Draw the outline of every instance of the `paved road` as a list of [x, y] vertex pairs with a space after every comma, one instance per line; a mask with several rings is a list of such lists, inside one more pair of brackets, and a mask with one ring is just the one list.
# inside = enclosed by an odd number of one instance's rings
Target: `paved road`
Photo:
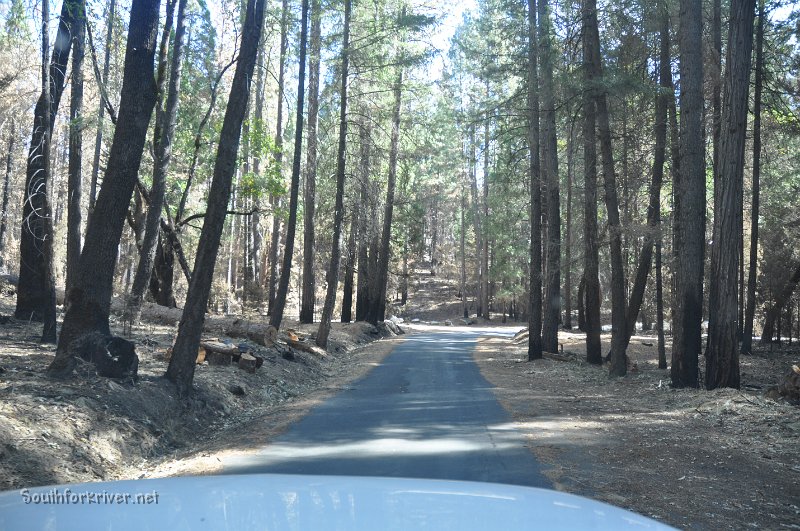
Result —
[[365, 377], [319, 406], [255, 455], [233, 457], [224, 462], [224, 473], [274, 473], [408, 477], [496, 482], [550, 488], [550, 482], [542, 475], [540, 465], [526, 447], [523, 436], [515, 430], [508, 415], [493, 395], [490, 384], [482, 377], [470, 354], [480, 333], [454, 331], [419, 334], [409, 337]]

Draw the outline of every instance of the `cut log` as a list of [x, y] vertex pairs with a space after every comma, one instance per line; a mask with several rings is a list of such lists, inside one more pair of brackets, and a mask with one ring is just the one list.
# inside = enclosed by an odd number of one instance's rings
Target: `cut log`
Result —
[[292, 348], [316, 355], [317, 356], [322, 359], [327, 358], [327, 352], [314, 344], [301, 342], [302, 341], [295, 341], [291, 339], [287, 339], [287, 345]]
[[529, 335], [529, 329], [523, 329], [515, 334], [513, 337], [512, 341], [516, 342], [520, 342], [523, 340], [527, 340], [527, 339]]
[[258, 367], [258, 363], [256, 357], [250, 354], [246, 353], [240, 356], [238, 364], [239, 368], [251, 373], [255, 373], [255, 372]]
[[241, 355], [238, 346], [233, 345], [229, 345], [221, 342], [215, 341], [203, 341], [200, 345], [208, 352], [213, 352], [222, 354], [226, 354], [237, 358]]
[[572, 357], [555, 353], [546, 352], [542, 352], [542, 356], [545, 358], [557, 361], [572, 361]]

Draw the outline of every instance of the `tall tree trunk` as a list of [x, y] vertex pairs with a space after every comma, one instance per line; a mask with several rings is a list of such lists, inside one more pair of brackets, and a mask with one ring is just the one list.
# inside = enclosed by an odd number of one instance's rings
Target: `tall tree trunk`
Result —
[[466, 252], [465, 243], [466, 219], [467, 200], [465, 187], [462, 184], [461, 195], [460, 228], [460, 292], [463, 318], [467, 319], [469, 317], [467, 305], [466, 288]]
[[75, 15], [75, 21], [71, 34], [73, 45], [69, 137], [68, 190], [67, 236], [66, 255], [66, 292], [70, 289], [74, 282], [74, 277], [77, 271], [81, 247], [81, 226], [82, 222], [81, 209], [82, 187], [82, 131], [84, 126], [83, 121], [83, 64], [85, 44], [86, 17], [84, 0], [77, 2], [78, 11]]
[[595, 90], [595, 78], [592, 58], [594, 43], [591, 26], [596, 27], [596, 0], [583, 0], [582, 10], [583, 26], [584, 118], [584, 227], [585, 262], [584, 274], [585, 290], [585, 320], [587, 351], [587, 363], [602, 364], [601, 342], [599, 264], [599, 256], [597, 207], [596, 99], [593, 94]]
[[356, 308], [356, 321], [362, 321], [366, 319], [370, 302], [369, 289], [369, 237], [367, 215], [370, 203], [367, 183], [370, 175], [370, 158], [369, 131], [366, 125], [362, 123], [359, 126], [359, 139], [360, 159], [359, 163], [360, 175], [360, 208], [353, 211], [355, 216], [357, 211], [359, 230], [358, 264], [357, 279]]
[[5, 166], [5, 174], [3, 187], [2, 206], [0, 213], [0, 268], [5, 268], [5, 237], [7, 229], [8, 220], [9, 187], [13, 166], [13, 153], [15, 148], [16, 136], [17, 135], [15, 118], [12, 116], [10, 125]]
[[219, 246], [230, 196], [241, 134], [241, 128], [247, 111], [252, 79], [264, 17], [264, 0], [248, 0], [239, 55], [220, 136], [208, 202], [191, 281], [166, 377], [176, 384], [180, 395], [186, 396], [191, 390], [197, 355]]
[[595, 102], [602, 159], [604, 192], [609, 229], [611, 272], [612, 323], [611, 360], [610, 374], [614, 376], [624, 376], [627, 371], [627, 360], [624, 347], [626, 326], [625, 272], [622, 254], [622, 227], [620, 221], [615, 168], [613, 156], [609, 114], [606, 91], [601, 85], [603, 79], [602, 62], [596, 12], [596, 7], [593, 0], [584, 31], [589, 31], [590, 57], [590, 80], [594, 85], [591, 89]]
[[48, 150], [51, 139], [50, 125], [54, 122], [65, 84], [65, 79], [71, 46], [70, 28], [74, 26], [78, 0], [64, 0], [59, 25], [48, 70], [44, 69], [43, 79], [49, 79], [38, 100], [34, 112], [34, 120], [27, 163], [25, 188], [23, 194], [22, 224], [20, 238], [20, 260], [15, 317], [22, 320], [42, 321], [46, 317], [54, 316], [55, 308], [51, 308], [50, 279], [46, 262], [46, 248], [52, 238], [51, 221], [49, 217], [48, 181], [49, 169], [44, 166], [50, 161]]
[[490, 118], [487, 114], [484, 132], [483, 167], [482, 198], [481, 200], [483, 223], [483, 233], [482, 262], [481, 269], [482, 273], [481, 280], [482, 283], [481, 290], [482, 299], [481, 304], [484, 318], [490, 320], [490, 298], [489, 275], [489, 245], [490, 239], [489, 216], [489, 177], [490, 125]]
[[717, 181], [720, 193], [716, 194], [713, 243], [711, 253], [710, 310], [708, 344], [706, 351], [706, 389], [722, 387], [740, 388], [738, 340], [738, 277], [743, 216], [741, 208], [743, 191], [743, 181], [749, 93], [755, 7], [755, 0], [732, 0], [731, 4], [729, 32], [722, 114], [722, 123], [726, 134], [721, 136]]
[[[319, 107], [319, 90], [321, 35], [321, 7], [320, 0], [312, 0], [311, 7], [311, 22], [309, 64], [308, 109], [307, 156], [304, 191], [304, 238], [300, 319], [300, 323], [312, 323], [314, 315], [315, 294], [314, 251], [315, 239], [314, 214], [315, 210], [315, 196], [317, 165], [317, 126]], [[345, 6], [346, 12], [349, 7]]]
[[669, 98], [673, 89], [670, 57], [669, 16], [666, 6], [663, 5], [661, 17], [659, 69], [660, 89], [655, 101], [655, 124], [654, 129], [655, 145], [647, 217], [648, 230], [645, 234], [642, 250], [640, 254], [627, 310], [625, 335], [622, 339], [622, 348], [626, 350], [635, 328], [636, 321], [642, 306], [648, 276], [652, 266], [652, 256], [655, 243], [660, 240], [660, 198], [666, 155], [666, 140]]
[[327, 291], [316, 339], [317, 347], [326, 348], [330, 331], [332, 314], [333, 314], [339, 277], [340, 247], [341, 232], [344, 214], [345, 167], [347, 127], [347, 90], [349, 66], [349, 39], [351, 8], [351, 0], [344, 0], [344, 20], [342, 54], [340, 100], [340, 116], [336, 174], [336, 193], [333, 226], [331, 258], [327, 276]]
[[159, 17], [159, 0], [136, 0], [132, 3], [118, 122], [114, 136], [106, 175], [95, 206], [94, 214], [90, 217], [75, 284], [67, 295], [66, 312], [55, 358], [48, 369], [50, 376], [64, 376], [72, 372], [75, 362], [67, 349], [72, 341], [85, 333], [94, 331], [109, 334], [109, 314], [118, 248], [129, 203], [136, 184], [149, 122], [156, 100], [155, 82], [153, 68]]
[[[283, 176], [283, 109], [285, 93], [285, 72], [288, 41], [288, 15], [289, 9], [287, 0], [282, 0], [281, 17], [281, 33], [279, 63], [276, 128], [275, 145], [276, 150], [275, 161], [279, 174]], [[278, 276], [279, 251], [281, 228], [281, 220], [277, 214], [280, 198], [272, 195], [271, 200], [273, 215], [273, 220], [269, 256], [268, 299], [268, 314], [272, 315], [275, 304]], [[302, 69], [306, 68], [303, 63]]]
[[[41, 151], [42, 163], [42, 174], [33, 181], [41, 183], [40, 188], [30, 195], [42, 194], [41, 204], [42, 248], [42, 256], [44, 268], [44, 281], [43, 292], [45, 296], [42, 307], [43, 329], [41, 339], [43, 343], [56, 343], [56, 306], [55, 285], [53, 264], [54, 244], [54, 236], [51, 204], [47, 190], [52, 185], [51, 158], [51, 148], [53, 117], [47, 112], [43, 112], [41, 126], [43, 130]], [[45, 109], [49, 109], [51, 105], [51, 96], [50, 73], [48, 69], [49, 37], [49, 7], [46, 0], [42, 4], [42, 97]]]
[[173, 12], [175, 4], [173, 0], [168, 6], [164, 35], [161, 45], [158, 86], [158, 102], [156, 125], [154, 136], [154, 164], [149, 206], [145, 222], [145, 232], [131, 292], [127, 302], [126, 313], [126, 321], [132, 324], [139, 320], [143, 298], [151, 277], [160, 230], [161, 213], [165, 199], [166, 179], [172, 153], [172, 144], [176, 128], [181, 72], [183, 61], [183, 42], [185, 34], [185, 20], [186, 0], [179, 0], [177, 15], [175, 22], [175, 34], [171, 54], [170, 76], [165, 107], [161, 108], [161, 96], [166, 73], [167, 51], [167, 39], [171, 31]]
[[287, 298], [290, 278], [296, 228], [302, 146], [303, 125], [304, 117], [303, 113], [305, 94], [306, 54], [308, 31], [308, 20], [309, 0], [302, 0], [302, 7], [300, 46], [295, 137], [290, 192], [289, 217], [286, 229], [285, 245], [283, 252], [283, 262], [274, 305], [269, 324], [279, 330]]
[[387, 191], [379, 256], [377, 286], [377, 300], [372, 301], [370, 313], [367, 317], [367, 321], [373, 324], [383, 320], [385, 316], [386, 296], [387, 291], [391, 237], [391, 228], [393, 211], [399, 147], [400, 119], [403, 76], [404, 74], [402, 65], [397, 67], [396, 78], [393, 86], [394, 104], [393, 102], [392, 125], [390, 143]]
[[547, 0], [539, 0], [538, 8], [539, 14], [539, 38], [541, 70], [542, 124], [542, 159], [543, 179], [547, 192], [547, 244], [546, 287], [545, 291], [542, 339], [542, 346], [545, 351], [558, 352], [558, 331], [560, 323], [561, 305], [561, 273], [560, 188], [559, 184], [555, 102], [553, 82], [553, 59], [552, 44], [553, 32]]
[[703, 289], [705, 226], [705, 175], [704, 138], [702, 120], [703, 106], [702, 9], [701, 0], [681, 0], [679, 20], [680, 80], [680, 170], [674, 174], [675, 205], [674, 209], [675, 259], [675, 299], [671, 377], [673, 387], [698, 387], [698, 361], [702, 349], [701, 326], [703, 303]]
[[476, 301], [476, 316], [479, 317], [483, 316], [483, 310], [482, 306], [483, 300], [483, 275], [485, 274], [482, 267], [482, 261], [484, 241], [482, 227], [480, 204], [478, 192], [477, 179], [477, 164], [476, 151], [475, 130], [474, 125], [471, 125], [469, 135], [469, 163], [471, 183], [471, 196], [473, 208], [473, 214], [474, 228], [476, 243], [476, 249], [475, 262], [477, 286]]
[[572, 201], [574, 170], [574, 131], [575, 125], [573, 116], [570, 120], [569, 131], [567, 141], [567, 193], [566, 216], [565, 257], [565, 266], [564, 301], [565, 305], [564, 322], [564, 327], [568, 330], [572, 331], [572, 239]]
[[[96, 134], [93, 158], [89, 202], [89, 216], [93, 212], [96, 199], [97, 186], [100, 168], [100, 162], [102, 147], [104, 119], [106, 111], [102, 97], [98, 103], [97, 124], [97, 130]], [[116, 0], [109, 0], [108, 9], [106, 31], [106, 39], [105, 43], [106, 47], [101, 81], [104, 87], [108, 87], [108, 82], [113, 36], [116, 5]]]
[[754, 101], [752, 182], [751, 225], [749, 260], [747, 287], [746, 308], [741, 349], [742, 354], [751, 354], [755, 311], [758, 256], [760, 193], [761, 147], [761, 117], [763, 82], [763, 51], [765, 4], [764, 0], [759, 0], [758, 8], [759, 12], [756, 40]]
[[527, 134], [529, 162], [530, 222], [530, 273], [528, 323], [529, 328], [528, 361], [542, 359], [542, 234], [541, 227], [542, 217], [541, 192], [542, 184], [540, 158], [540, 118], [539, 95], [538, 60], [536, 39], [537, 29], [537, 13], [535, 0], [528, 0], [528, 60], [527, 83], [528, 129]]

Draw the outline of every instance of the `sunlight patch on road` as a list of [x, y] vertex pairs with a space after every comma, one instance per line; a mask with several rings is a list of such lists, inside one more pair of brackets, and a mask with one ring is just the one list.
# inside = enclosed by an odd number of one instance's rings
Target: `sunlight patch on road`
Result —
[[256, 455], [231, 456], [226, 466], [244, 467], [249, 466], [261, 466], [297, 460], [314, 460], [338, 458], [370, 458], [381, 457], [445, 455], [456, 453], [496, 451], [500, 449], [513, 447], [512, 443], [497, 443], [450, 438], [412, 440], [387, 437], [339, 444], [299, 445], [276, 444], [264, 449]]

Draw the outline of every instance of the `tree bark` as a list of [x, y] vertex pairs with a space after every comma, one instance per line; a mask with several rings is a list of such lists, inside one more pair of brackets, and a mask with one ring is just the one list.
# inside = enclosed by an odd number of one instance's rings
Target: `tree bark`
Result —
[[49, 288], [50, 281], [46, 259], [46, 242], [52, 238], [52, 229], [49, 217], [48, 182], [49, 169], [44, 166], [49, 163], [49, 155], [45, 156], [44, 150], [49, 149], [50, 137], [50, 124], [54, 122], [65, 84], [65, 79], [71, 46], [70, 28], [74, 26], [78, 0], [65, 0], [62, 5], [60, 20], [48, 71], [42, 75], [49, 80], [36, 104], [27, 165], [25, 187], [23, 195], [22, 224], [20, 238], [20, 260], [15, 317], [22, 320], [42, 321], [47, 316], [54, 315], [55, 307], [50, 308], [52, 298]]
[[527, 81], [528, 129], [527, 134], [529, 162], [530, 224], [530, 272], [528, 324], [529, 329], [528, 352], [528, 360], [531, 361], [542, 358], [543, 347], [542, 342], [542, 238], [541, 224], [542, 220], [541, 189], [542, 182], [540, 154], [540, 119], [539, 96], [538, 59], [536, 40], [537, 22], [536, 0], [528, 0], [527, 14], [528, 18], [528, 62]]
[[[145, 221], [145, 233], [126, 313], [126, 321], [132, 324], [139, 320], [144, 294], [151, 277], [160, 230], [161, 213], [165, 199], [166, 179], [172, 154], [172, 143], [176, 129], [181, 73], [183, 58], [183, 41], [185, 33], [185, 20], [186, 0], [179, 0], [172, 51], [169, 82], [165, 107], [161, 109], [159, 104], [156, 112], [162, 116], [157, 121], [154, 137], [154, 156], [153, 179], [147, 215]], [[160, 101], [167, 60], [166, 43], [162, 42], [164, 52], [159, 66], [158, 97]], [[164, 29], [164, 35], [169, 36], [172, 24], [173, 1], [167, 13], [167, 22]]]
[[306, 54], [308, 31], [308, 20], [309, 0], [302, 0], [300, 47], [295, 137], [292, 172], [290, 190], [289, 218], [287, 224], [282, 268], [274, 305], [270, 321], [271, 325], [279, 329], [282, 318], [289, 286], [296, 228], [302, 146], [303, 125], [304, 117], [303, 113], [305, 93]]
[[597, 215], [597, 169], [596, 136], [596, 100], [593, 95], [594, 73], [592, 62], [593, 37], [590, 26], [592, 20], [596, 21], [596, 0], [583, 0], [582, 10], [583, 26], [584, 118], [584, 234], [585, 256], [584, 278], [585, 288], [585, 319], [587, 354], [587, 362], [594, 364], [602, 364], [602, 357], [600, 337], [601, 328], [600, 317], [599, 253]]
[[[285, 71], [288, 42], [288, 0], [282, 0], [281, 17], [281, 33], [279, 63], [276, 128], [275, 145], [276, 150], [275, 157], [275, 163], [281, 176], [283, 173], [283, 109], [285, 93]], [[269, 263], [268, 292], [268, 314], [272, 316], [275, 302], [278, 278], [278, 267], [279, 255], [278, 248], [280, 244], [281, 222], [277, 212], [280, 201], [280, 197], [272, 196], [271, 201], [273, 212], [273, 218], [270, 247], [268, 259]]]
[[556, 108], [553, 83], [552, 25], [547, 0], [539, 0], [539, 40], [541, 69], [542, 125], [542, 159], [543, 179], [547, 192], [547, 242], [546, 287], [545, 291], [542, 339], [543, 349], [548, 352], [558, 352], [558, 331], [561, 320], [561, 267], [560, 194], [556, 129]]
[[611, 376], [624, 376], [627, 371], [627, 360], [625, 352], [626, 314], [625, 285], [625, 272], [622, 254], [622, 229], [619, 213], [619, 205], [616, 182], [616, 174], [612, 146], [609, 113], [605, 88], [597, 85], [602, 83], [603, 75], [596, 7], [593, 3], [587, 19], [585, 30], [589, 32], [590, 56], [590, 81], [594, 84], [591, 88], [595, 102], [602, 160], [604, 192], [609, 229], [611, 270], [612, 334], [610, 359], [611, 363], [610, 372]]
[[489, 275], [489, 245], [490, 239], [489, 216], [489, 177], [490, 173], [489, 169], [490, 135], [490, 116], [487, 114], [484, 126], [483, 172], [482, 193], [481, 205], [482, 209], [483, 227], [483, 237], [481, 275], [481, 306], [483, 310], [483, 317], [490, 321], [490, 298]]
[[191, 393], [197, 353], [200, 342], [216, 260], [230, 196], [241, 134], [241, 127], [246, 115], [250, 94], [252, 75], [255, 65], [264, 17], [264, 0], [248, 0], [239, 55], [220, 135], [208, 203], [187, 298], [166, 376], [171, 381], [175, 383], [181, 396]]
[[758, 20], [756, 40], [754, 101], [753, 116], [753, 150], [752, 175], [751, 228], [747, 288], [746, 307], [741, 348], [742, 354], [751, 354], [756, 299], [755, 295], [757, 279], [759, 229], [760, 191], [761, 148], [762, 144], [761, 133], [761, 117], [763, 82], [763, 48], [764, 32], [765, 4], [764, 0], [760, 0], [758, 4]]
[[674, 208], [675, 296], [671, 377], [673, 387], [698, 387], [698, 360], [702, 349], [701, 326], [703, 303], [703, 283], [705, 228], [705, 177], [704, 136], [702, 123], [703, 105], [702, 10], [701, 0], [681, 0], [679, 20], [680, 80], [680, 170], [674, 173], [675, 204]]
[[467, 196], [465, 188], [462, 184], [461, 193], [460, 228], [460, 292], [463, 318], [467, 319], [469, 316], [467, 307], [466, 286], [466, 255], [465, 240], [466, 222]]
[[[321, 34], [321, 9], [320, 0], [311, 0], [311, 23], [309, 64], [308, 109], [307, 155], [304, 192], [304, 237], [301, 300], [301, 305], [299, 317], [301, 323], [312, 323], [314, 318], [315, 290], [314, 256], [315, 234], [314, 220], [317, 165], [317, 125], [319, 109], [319, 89]], [[337, 184], [338, 182], [338, 166], [337, 168]], [[349, 10], [346, 5], [345, 11]]]
[[572, 200], [574, 173], [574, 118], [571, 117], [567, 142], [567, 193], [566, 216], [565, 257], [565, 266], [564, 301], [565, 305], [564, 320], [564, 328], [571, 331], [572, 327], [572, 253]]
[[82, 220], [81, 209], [82, 187], [82, 131], [84, 126], [83, 121], [83, 72], [82, 67], [84, 58], [86, 21], [85, 4], [82, 0], [76, 6], [78, 10], [75, 16], [75, 21], [71, 35], [73, 43], [71, 91], [70, 103], [68, 183], [67, 243], [66, 248], [66, 291], [74, 284], [74, 277], [77, 271], [81, 247], [81, 228]]
[[482, 259], [484, 242], [477, 182], [477, 165], [475, 135], [474, 125], [471, 125], [469, 135], [469, 144], [470, 158], [469, 162], [471, 182], [471, 196], [473, 207], [473, 212], [474, 228], [476, 243], [476, 251], [475, 262], [477, 286], [476, 301], [476, 316], [479, 317], [483, 316], [483, 310], [482, 306], [483, 300], [483, 275], [485, 274], [482, 267]]
[[50, 376], [65, 376], [73, 370], [74, 361], [67, 349], [72, 341], [85, 333], [95, 331], [109, 335], [109, 313], [118, 248], [130, 199], [136, 184], [148, 127], [156, 97], [153, 67], [158, 26], [159, 0], [135, 0], [132, 4], [119, 113], [105, 179], [88, 225], [75, 285], [67, 295], [67, 308], [58, 345], [56, 357], [47, 370]]
[[710, 310], [708, 344], [706, 351], [706, 388], [730, 387], [738, 389], [740, 385], [738, 331], [738, 276], [743, 218], [741, 209], [743, 190], [743, 181], [753, 35], [755, 0], [733, 0], [731, 4], [729, 33], [722, 115], [722, 123], [726, 133], [721, 136], [717, 182], [719, 186], [715, 207], [713, 244], [711, 253]]
[[349, 67], [349, 39], [351, 8], [351, 0], [344, 0], [344, 20], [341, 73], [339, 136], [338, 143], [336, 177], [336, 193], [333, 226], [331, 258], [327, 276], [327, 291], [316, 339], [317, 346], [326, 349], [331, 326], [331, 320], [334, 308], [339, 277], [340, 253], [340, 243], [344, 212], [345, 165], [347, 126], [347, 91]]
[[384, 320], [388, 279], [391, 237], [391, 230], [399, 148], [400, 118], [402, 98], [403, 69], [402, 65], [397, 67], [396, 76], [393, 87], [394, 102], [393, 106], [391, 135], [390, 139], [389, 164], [387, 190], [377, 276], [377, 300], [372, 300], [371, 311], [365, 320], [373, 324]]
[[370, 282], [369, 273], [369, 236], [367, 221], [367, 214], [371, 204], [369, 200], [368, 181], [370, 173], [370, 158], [369, 131], [365, 124], [360, 124], [359, 131], [360, 167], [360, 200], [361, 208], [357, 209], [359, 229], [358, 266], [357, 277], [356, 308], [356, 321], [362, 321], [366, 319], [370, 303], [369, 286]]

